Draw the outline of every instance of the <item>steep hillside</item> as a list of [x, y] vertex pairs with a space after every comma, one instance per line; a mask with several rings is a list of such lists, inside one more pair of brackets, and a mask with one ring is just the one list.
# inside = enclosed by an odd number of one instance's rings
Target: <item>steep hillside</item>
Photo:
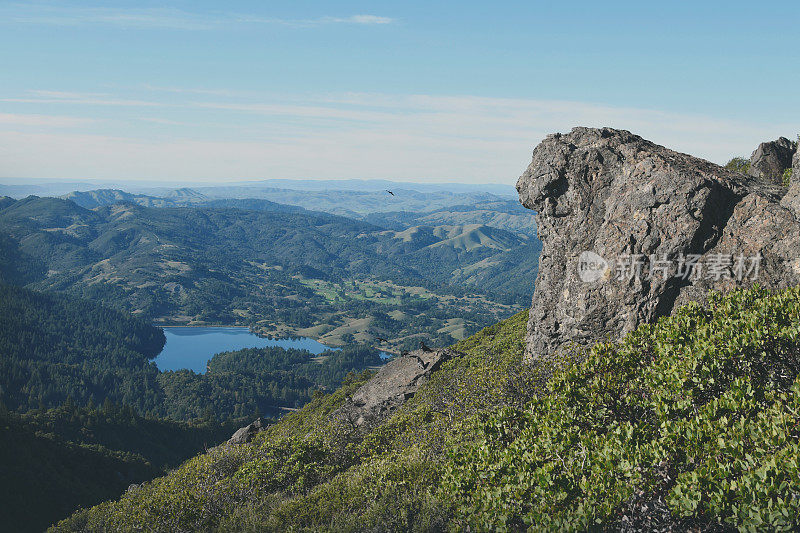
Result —
[[22, 285], [33, 282], [43, 277], [46, 271], [43, 262], [34, 259], [20, 250], [19, 243], [7, 235], [0, 233], [0, 283], [5, 284], [18, 285]]
[[90, 506], [107, 499], [119, 497], [128, 485], [151, 479], [161, 472], [141, 456], [68, 441], [53, 434], [41, 433], [14, 415], [0, 409], [0, 498], [4, 504], [0, 508], [0, 518], [6, 531], [41, 531], [54, 522], [67, 516], [80, 506]]
[[13, 410], [26, 410], [63, 404], [69, 397], [82, 406], [90, 402], [101, 403], [106, 399], [134, 406], [142, 413], [158, 408], [163, 403], [163, 396], [157, 383], [158, 370], [151, 361], [162, 349], [164, 342], [163, 332], [142, 321], [92, 302], [35, 292], [0, 284], [0, 401]]
[[775, 293], [753, 290], [712, 297], [705, 308], [694, 304], [655, 325], [644, 325], [620, 343], [596, 344], [578, 365], [523, 366], [525, 312], [453, 346], [464, 354], [444, 363], [408, 402], [375, 426], [356, 426], [338, 415], [359, 386], [358, 381], [315, 401], [262, 433], [252, 444], [217, 448], [114, 502], [81, 512], [58, 526], [58, 531], [144, 528], [159, 531], [180, 529], [358, 531], [376, 528], [389, 530], [492, 529], [582, 530], [591, 525], [620, 530], [633, 523], [647, 529], [658, 527], [713, 529], [718, 525], [796, 529], [800, 512], [798, 476], [800, 389], [800, 289]]
[[210, 421], [188, 423], [140, 417], [131, 410], [106, 402], [102, 408], [79, 408], [73, 402], [48, 411], [35, 410], [22, 415], [7, 411], [0, 403], [0, 473], [0, 501], [0, 519], [7, 531], [41, 531], [54, 521], [68, 516], [78, 508], [91, 506], [108, 499], [119, 497], [130, 484], [150, 480], [212, 445], [225, 441], [241, 422], [233, 421], [221, 424]]

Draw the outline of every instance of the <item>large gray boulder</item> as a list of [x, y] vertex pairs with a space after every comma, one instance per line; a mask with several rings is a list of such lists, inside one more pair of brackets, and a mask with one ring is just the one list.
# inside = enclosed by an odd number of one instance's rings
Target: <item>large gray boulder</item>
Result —
[[792, 167], [792, 160], [797, 148], [795, 143], [784, 137], [780, 137], [778, 140], [761, 143], [755, 151], [751, 154], [749, 172], [751, 176], [767, 179], [779, 185], [782, 183], [782, 177], [785, 170]]
[[255, 419], [255, 421], [248, 425], [240, 428], [235, 432], [227, 442], [228, 445], [236, 445], [248, 443], [260, 432], [267, 428], [268, 424], [261, 418]]
[[640, 324], [671, 313], [677, 306], [692, 300], [703, 300], [709, 288], [722, 290], [754, 284], [778, 288], [800, 283], [800, 221], [790, 205], [780, 205], [786, 189], [756, 178], [732, 172], [704, 160], [664, 148], [623, 130], [576, 128], [571, 133], [550, 135], [533, 152], [532, 162], [516, 184], [522, 204], [536, 211], [539, 237], [544, 242], [526, 336], [528, 360], [546, 359], [574, 344], [587, 345], [604, 338], [618, 339]]
[[355, 427], [370, 427], [387, 417], [414, 395], [419, 388], [445, 361], [463, 355], [458, 352], [447, 349], [431, 350], [425, 349], [408, 353], [387, 363], [368, 381], [357, 390], [341, 409], [335, 413], [335, 417]]

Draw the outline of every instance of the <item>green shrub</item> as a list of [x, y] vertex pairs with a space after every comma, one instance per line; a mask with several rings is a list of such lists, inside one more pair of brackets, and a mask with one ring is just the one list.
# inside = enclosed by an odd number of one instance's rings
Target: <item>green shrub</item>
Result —
[[797, 288], [774, 294], [758, 289], [734, 292], [726, 296], [712, 295], [706, 308], [693, 303], [655, 325], [643, 325], [620, 344], [597, 344], [584, 362], [556, 375], [549, 385], [549, 394], [533, 400], [525, 410], [504, 408], [475, 425], [476, 441], [452, 452], [441, 492], [456, 503], [462, 522], [483, 531], [532, 527], [537, 530], [583, 530], [616, 521], [637, 490], [646, 494], [666, 486], [666, 501], [674, 519], [717, 524], [745, 529], [793, 530], [800, 526], [800, 477], [797, 470], [800, 435], [800, 346], [800, 292]]
[[788, 187], [790, 186], [793, 172], [793, 168], [790, 168], [785, 170], [782, 176], [782, 182], [783, 186]]
[[734, 157], [725, 164], [726, 169], [730, 170], [744, 174], [748, 174], [750, 167], [750, 163], [749, 159], [741, 157]]

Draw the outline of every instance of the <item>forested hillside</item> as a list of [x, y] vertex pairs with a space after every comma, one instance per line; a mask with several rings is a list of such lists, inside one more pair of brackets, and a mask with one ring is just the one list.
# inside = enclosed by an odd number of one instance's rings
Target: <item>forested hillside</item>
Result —
[[165, 339], [162, 331], [142, 321], [92, 302], [56, 295], [41, 293], [6, 285], [0, 286], [0, 399], [9, 409], [25, 411], [43, 406], [52, 407], [63, 404], [69, 398], [82, 406], [90, 402], [101, 403], [106, 399], [133, 406], [142, 413], [160, 409], [164, 399], [157, 380], [158, 370], [152, 360], [162, 349]]
[[11, 410], [23, 412], [33, 409], [52, 408], [69, 402], [76, 406], [101, 405], [107, 401], [132, 407], [140, 415], [148, 414], [179, 420], [210, 418], [221, 420], [279, 412], [281, 407], [296, 408], [309, 401], [316, 389], [335, 388], [348, 373], [381, 364], [377, 350], [356, 346], [324, 352], [315, 358], [310, 352], [275, 347], [217, 354], [209, 363], [209, 373], [197, 374], [188, 370], [160, 372], [152, 360], [162, 349], [164, 336], [161, 330], [127, 314], [90, 301], [49, 293], [42, 293], [0, 284], [0, 401]]
[[324, 352], [316, 357], [307, 351], [270, 348], [221, 353], [212, 358], [206, 375], [188, 371], [160, 372], [152, 361], [164, 344], [163, 332], [140, 319], [93, 302], [54, 293], [42, 293], [0, 284], [0, 502], [0, 521], [12, 530], [35, 531], [81, 507], [119, 496], [129, 484], [146, 481], [198, 453], [227, 439], [237, 428], [260, 414], [280, 415], [283, 408], [300, 408], [322, 389], [336, 389], [348, 374], [381, 364], [377, 350], [356, 346]]
[[212, 445], [224, 441], [241, 422], [233, 421], [221, 424], [210, 421], [187, 423], [139, 417], [129, 406], [124, 408], [107, 401], [103, 406], [79, 408], [71, 402], [52, 410], [35, 410], [22, 415], [10, 412], [0, 405], [0, 499], [0, 517], [5, 531], [41, 531], [53, 522], [66, 516], [79, 507], [87, 507], [108, 499], [119, 497], [130, 484], [149, 480]]

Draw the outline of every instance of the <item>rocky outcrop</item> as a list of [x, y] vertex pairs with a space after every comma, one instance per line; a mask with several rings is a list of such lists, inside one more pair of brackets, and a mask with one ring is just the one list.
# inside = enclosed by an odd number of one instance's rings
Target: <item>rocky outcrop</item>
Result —
[[452, 358], [462, 356], [459, 352], [447, 349], [434, 350], [424, 349], [405, 354], [384, 365], [370, 380], [360, 387], [333, 416], [356, 427], [370, 426], [383, 420], [414, 395], [419, 388], [441, 364]]
[[664, 148], [623, 130], [576, 128], [570, 133], [550, 135], [534, 150], [532, 162], [516, 184], [522, 204], [536, 211], [539, 234], [543, 246], [528, 325], [527, 358], [544, 359], [575, 344], [586, 345], [604, 338], [618, 339], [640, 324], [671, 313], [677, 306], [692, 300], [703, 300], [709, 288], [723, 290], [755, 283], [777, 288], [800, 283], [800, 222], [786, 189], [760, 179], [732, 172], [704, 160]]
[[780, 137], [778, 140], [761, 143], [755, 151], [751, 154], [749, 172], [751, 176], [767, 179], [779, 185], [782, 184], [782, 178], [784, 171], [792, 167], [792, 160], [797, 148], [795, 143], [784, 137]]
[[227, 442], [228, 445], [236, 445], [248, 443], [261, 431], [262, 431], [268, 427], [268, 425], [262, 418], [258, 418], [252, 423], [237, 430]]

